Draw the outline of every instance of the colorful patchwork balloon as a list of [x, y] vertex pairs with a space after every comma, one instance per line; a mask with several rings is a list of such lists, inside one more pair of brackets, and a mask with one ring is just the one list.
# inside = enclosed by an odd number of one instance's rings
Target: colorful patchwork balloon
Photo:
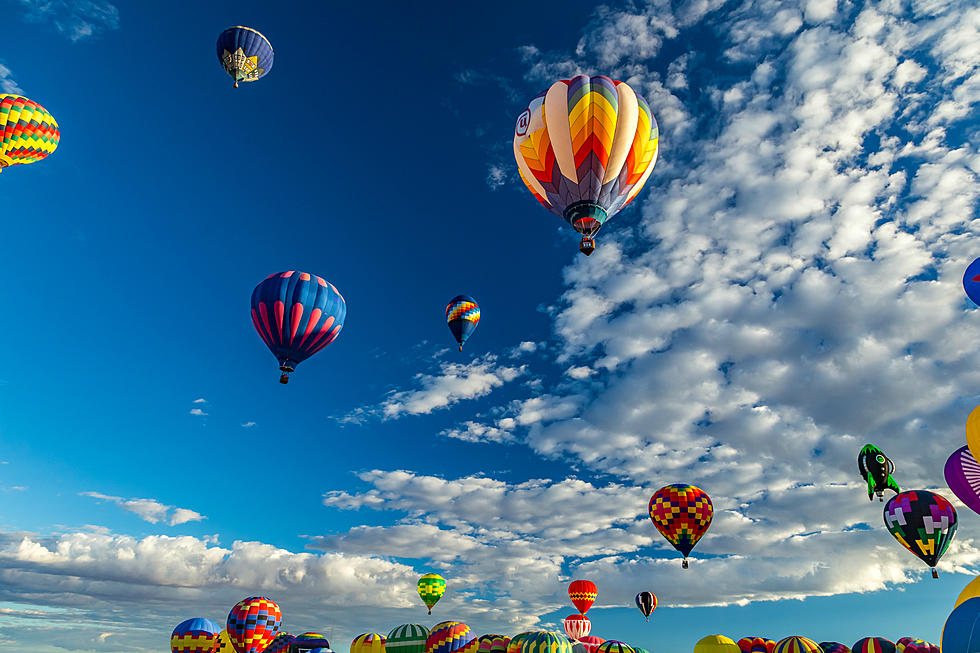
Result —
[[281, 373], [280, 382], [285, 384], [297, 365], [324, 348], [336, 339], [343, 326], [347, 311], [345, 300], [334, 286], [319, 276], [297, 271], [288, 271], [270, 275], [255, 287], [251, 299], [251, 313], [254, 326], [266, 345], [278, 360]]
[[963, 446], [950, 455], [944, 467], [944, 475], [948, 486], [959, 499], [973, 511], [980, 514], [980, 465], [970, 451], [968, 446]]
[[516, 635], [509, 641], [506, 653], [520, 653], [523, 641], [527, 637], [532, 634], [532, 631], [525, 631]]
[[573, 614], [566, 617], [563, 621], [564, 629], [568, 637], [573, 640], [578, 640], [582, 637], [587, 636], [591, 630], [591, 621], [585, 615], [579, 614]]
[[431, 614], [432, 607], [438, 602], [445, 592], [446, 582], [444, 578], [437, 574], [430, 573], [424, 575], [418, 580], [417, 587], [418, 594], [428, 609], [428, 614]]
[[647, 622], [650, 616], [657, 606], [657, 598], [652, 592], [644, 591], [637, 594], [635, 598], [635, 602], [637, 607], [646, 618]]
[[757, 637], [744, 637], [736, 643], [742, 653], [772, 653], [777, 642], [763, 637], [755, 636]]
[[353, 640], [350, 646], [350, 653], [385, 653], [386, 641], [384, 637], [376, 633], [366, 633], [358, 636]]
[[842, 643], [828, 641], [826, 642], [820, 642], [819, 645], [823, 653], [851, 653], [851, 649]]
[[511, 639], [505, 635], [493, 634], [485, 634], [478, 637], [478, 649], [479, 653], [506, 653]]
[[193, 618], [181, 622], [174, 630], [171, 637], [170, 644], [172, 653], [212, 653], [215, 649], [221, 627], [216, 623], [206, 618]]
[[560, 80], [534, 98], [516, 121], [513, 148], [520, 175], [528, 189], [540, 203], [583, 235], [579, 250], [589, 256], [595, 248], [594, 237], [604, 223], [631, 202], [646, 182], [654, 167], [658, 154], [659, 129], [647, 102], [627, 84], [604, 76], [579, 75], [569, 80]]
[[330, 646], [329, 642], [325, 636], [316, 632], [305, 632], [293, 638], [290, 653], [294, 653], [307, 652], [311, 653], [318, 648], [323, 649], [330, 650]]
[[459, 346], [459, 350], [462, 351], [463, 346], [478, 326], [481, 316], [481, 311], [474, 299], [466, 295], [458, 295], [451, 300], [446, 308], [446, 318], [448, 326]]
[[219, 36], [217, 42], [217, 54], [219, 61], [226, 72], [234, 81], [234, 87], [238, 87], [239, 82], [253, 82], [264, 76], [271, 70], [274, 59], [273, 49], [268, 39], [255, 29], [243, 26], [234, 26], [226, 29]]
[[572, 643], [565, 635], [551, 631], [534, 631], [529, 633], [521, 642], [521, 653], [572, 653], [571, 649]]
[[280, 631], [263, 653], [289, 653], [291, 644], [295, 640], [294, 636], [289, 633]]
[[569, 597], [573, 605], [578, 609], [581, 614], [585, 615], [594, 603], [597, 597], [597, 586], [592, 581], [584, 580], [574, 580], [569, 584], [568, 591]]
[[233, 645], [229, 637], [226, 628], [219, 633], [214, 650], [215, 653], [236, 653]]
[[906, 646], [911, 642], [915, 641], [915, 638], [906, 636], [898, 639], [895, 643], [896, 653], [903, 653]]
[[229, 638], [237, 653], [262, 653], [278, 634], [278, 630], [281, 623], [282, 615], [280, 608], [274, 601], [264, 597], [249, 597], [236, 604], [229, 613], [226, 628]]
[[479, 641], [476, 636], [466, 624], [454, 621], [446, 621], [438, 624], [432, 628], [426, 642], [426, 653], [477, 653], [479, 646]]
[[388, 653], [425, 653], [426, 642], [429, 632], [425, 626], [418, 624], [404, 624], [393, 629], [389, 632], [386, 638], [386, 649]]
[[605, 642], [603, 638], [591, 635], [582, 637], [577, 642], [584, 645], [588, 653], [596, 653], [599, 646]]
[[895, 653], [895, 645], [892, 641], [879, 637], [866, 637], [856, 641], [851, 648], [853, 653]]
[[800, 636], [791, 636], [778, 641], [774, 648], [774, 653], [824, 653], [818, 643], [808, 638]]
[[9, 166], [33, 163], [42, 159], [54, 152], [60, 141], [60, 132], [58, 124], [52, 115], [39, 104], [23, 96], [8, 94], [0, 94], [0, 150], [0, 171]]
[[620, 641], [612, 640], [606, 640], [596, 649], [596, 653], [635, 653], [634, 649], [627, 644]]
[[907, 549], [926, 563], [932, 570], [933, 578], [939, 578], [935, 567], [947, 549], [957, 530], [957, 516], [954, 507], [944, 497], [925, 490], [910, 490], [892, 497], [886, 504], [883, 513], [884, 522], [890, 533]]
[[702, 490], [694, 486], [685, 484], [672, 484], [659, 489], [651, 498], [648, 509], [650, 517], [657, 529], [684, 557], [682, 568], [688, 568], [688, 555], [710, 526], [713, 513], [713, 507], [710, 497]]

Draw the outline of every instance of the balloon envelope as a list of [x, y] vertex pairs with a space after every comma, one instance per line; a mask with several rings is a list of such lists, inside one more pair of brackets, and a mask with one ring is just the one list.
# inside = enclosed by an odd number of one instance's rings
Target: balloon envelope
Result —
[[891, 498], [885, 505], [883, 513], [884, 522], [889, 531], [903, 546], [930, 566], [934, 568], [954, 537], [957, 527], [957, 516], [952, 504], [940, 495], [924, 490], [911, 490], [899, 494]]
[[965, 601], [953, 610], [948, 617], [943, 628], [941, 642], [941, 650], [949, 652], [971, 652], [980, 650], [980, 597], [973, 597]]
[[980, 258], [973, 261], [965, 270], [963, 278], [963, 287], [968, 297], [976, 304], [980, 305]]
[[477, 653], [479, 646], [479, 640], [470, 628], [464, 623], [452, 621], [446, 621], [438, 624], [433, 627], [427, 639], [426, 648], [427, 653]]
[[265, 597], [249, 597], [236, 604], [229, 613], [226, 628], [229, 638], [237, 653], [262, 653], [277, 635], [282, 617], [281, 610], [276, 603]]
[[358, 636], [353, 640], [350, 646], [350, 653], [385, 653], [386, 646], [386, 642], [384, 637], [377, 633], [366, 633]]
[[597, 649], [597, 653], [635, 653], [634, 649], [627, 644], [614, 640], [605, 640]]
[[53, 116], [39, 104], [25, 97], [11, 94], [0, 94], [0, 170], [9, 166], [33, 163], [50, 155], [57, 147], [60, 141], [60, 129]]
[[742, 653], [772, 653], [776, 643], [775, 641], [759, 636], [747, 637], [738, 640], [737, 644]]
[[461, 351], [463, 346], [475, 330], [480, 321], [481, 313], [479, 306], [473, 298], [466, 295], [458, 295], [451, 300], [446, 308], [446, 318], [448, 327], [456, 340]]
[[587, 636], [591, 630], [591, 622], [585, 615], [579, 614], [573, 614], [566, 617], [563, 622], [565, 632], [570, 639], [574, 640], [578, 640], [582, 637]]
[[966, 436], [966, 441], [969, 448], [975, 459], [980, 460], [977, 455], [980, 455], [980, 406], [977, 406], [970, 414], [967, 419], [965, 432]]
[[824, 653], [851, 653], [851, 649], [842, 643], [827, 641], [829, 642], [820, 642], [819, 645], [823, 652]]
[[739, 653], [739, 648], [733, 640], [723, 635], [709, 635], [699, 640], [694, 646], [693, 653]]
[[215, 649], [220, 631], [220, 625], [206, 618], [192, 618], [184, 621], [174, 628], [171, 638], [171, 649], [173, 653], [212, 653]]
[[289, 653], [290, 651], [291, 643], [295, 640], [294, 636], [288, 633], [280, 631], [263, 653]]
[[637, 594], [635, 598], [635, 604], [642, 614], [648, 619], [657, 606], [657, 598], [652, 592], [644, 591]]
[[428, 614], [431, 614], [432, 607], [438, 602], [445, 592], [446, 582], [444, 578], [437, 574], [430, 573], [424, 575], [418, 580], [417, 587], [418, 594], [428, 609]]
[[895, 644], [889, 640], [879, 637], [866, 637], [857, 641], [851, 648], [853, 653], [895, 653]]
[[264, 76], [271, 70], [274, 59], [273, 49], [268, 39], [255, 29], [243, 26], [234, 26], [226, 29], [219, 35], [216, 46], [218, 59], [225, 71], [235, 82], [235, 87], [240, 81], [252, 82]]
[[304, 272], [291, 270], [284, 272], [272, 274], [256, 286], [251, 296], [251, 314], [254, 327], [266, 345], [277, 359], [283, 374], [280, 381], [286, 382], [288, 373], [294, 371], [296, 366], [328, 345], [336, 339], [343, 326], [347, 311], [345, 300], [334, 286], [319, 276]]
[[521, 653], [572, 653], [572, 642], [565, 635], [551, 631], [531, 631], [526, 637], [522, 639], [521, 646]]
[[597, 598], [597, 587], [594, 582], [587, 580], [573, 580], [568, 587], [568, 595], [573, 605], [578, 609], [581, 614], [585, 615]]
[[778, 641], [774, 648], [774, 653], [824, 653], [818, 643], [808, 638], [801, 636], [791, 636]]
[[587, 238], [591, 238], [605, 222], [628, 204], [642, 188], [654, 168], [658, 153], [659, 129], [647, 102], [627, 84], [604, 76], [581, 76], [558, 81], [531, 101], [516, 123], [513, 148], [520, 175], [527, 188], [540, 203]]
[[953, 607], [957, 607], [968, 599], [980, 596], [980, 575], [967, 584], [958, 596]]
[[494, 634], [485, 634], [478, 638], [479, 644], [478, 649], [479, 653], [506, 653], [510, 642], [511, 638], [504, 635]]
[[316, 632], [305, 632], [294, 637], [290, 646], [289, 653], [310, 653], [314, 650], [320, 648], [330, 650], [330, 646], [329, 642], [325, 636]]
[[945, 464], [944, 475], [948, 486], [959, 499], [973, 511], [980, 514], [980, 465], [970, 451], [968, 446], [964, 446], [952, 453]]
[[388, 634], [385, 647], [388, 653], [425, 653], [426, 642], [429, 632], [425, 626], [418, 624], [405, 624], [392, 629]]
[[584, 646], [589, 653], [595, 653], [600, 645], [606, 641], [603, 638], [592, 635], [581, 637], [578, 642]]
[[709, 496], [701, 489], [688, 484], [672, 484], [659, 489], [652, 497], [649, 504], [649, 514], [657, 529], [686, 559], [688, 555], [710, 526], [713, 513], [713, 506]]

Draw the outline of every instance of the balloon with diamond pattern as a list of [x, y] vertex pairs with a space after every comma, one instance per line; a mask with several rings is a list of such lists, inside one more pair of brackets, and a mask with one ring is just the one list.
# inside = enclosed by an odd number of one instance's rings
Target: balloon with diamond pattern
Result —
[[60, 130], [58, 124], [52, 115], [40, 105], [26, 97], [10, 94], [0, 94], [0, 171], [9, 166], [33, 163], [39, 161], [54, 152], [60, 141]]
[[586, 580], [575, 580], [569, 584], [568, 591], [569, 597], [573, 605], [578, 609], [581, 614], [585, 615], [594, 603], [597, 597], [597, 586], [592, 581]]
[[435, 625], [431, 630], [426, 642], [426, 653], [477, 653], [479, 646], [479, 641], [474, 632], [464, 623], [453, 621], [446, 621]]
[[672, 484], [659, 489], [651, 498], [648, 508], [650, 517], [657, 529], [684, 557], [682, 568], [688, 568], [688, 556], [693, 548], [703, 536], [709, 527], [712, 519], [713, 507], [710, 497], [701, 489], [688, 484]]
[[275, 602], [265, 597], [249, 597], [241, 601], [233, 607], [228, 616], [227, 627], [228, 636], [237, 653], [262, 653], [277, 635], [282, 618], [281, 610]]

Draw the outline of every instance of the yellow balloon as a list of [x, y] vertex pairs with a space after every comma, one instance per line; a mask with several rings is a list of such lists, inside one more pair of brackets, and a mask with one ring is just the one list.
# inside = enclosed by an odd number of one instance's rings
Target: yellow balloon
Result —
[[980, 596], [980, 575], [978, 577], [972, 580], [962, 591], [957, 598], [954, 605], [954, 609], [967, 600], [975, 597]]
[[225, 628], [219, 635], [217, 642], [217, 646], [214, 650], [218, 653], [235, 653], [235, 649], [231, 642]]
[[970, 413], [966, 423], [966, 441], [970, 451], [977, 460], [980, 460], [980, 432], [980, 405]]
[[711, 635], [703, 638], [694, 646], [693, 653], [740, 653], [740, 649], [732, 639], [722, 635]]

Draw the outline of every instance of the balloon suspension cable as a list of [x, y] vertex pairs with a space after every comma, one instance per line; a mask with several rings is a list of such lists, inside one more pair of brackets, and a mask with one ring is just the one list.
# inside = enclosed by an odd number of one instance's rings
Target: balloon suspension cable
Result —
[[934, 567], [932, 570], [932, 576], [934, 579], [938, 579], [939, 577], [938, 572]]

